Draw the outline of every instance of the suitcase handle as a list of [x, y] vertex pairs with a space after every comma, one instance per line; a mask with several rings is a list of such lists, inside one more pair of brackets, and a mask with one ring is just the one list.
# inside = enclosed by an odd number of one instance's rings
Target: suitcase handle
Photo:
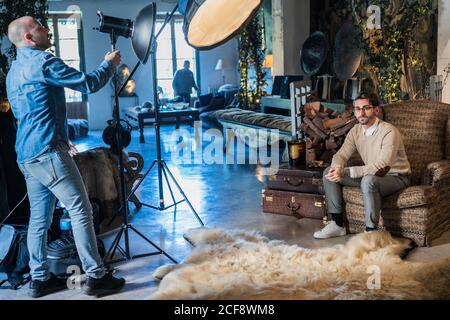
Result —
[[298, 183], [292, 183], [290, 180], [290, 178], [284, 178], [284, 181], [288, 183], [290, 185], [296, 187], [302, 185], [304, 181], [301, 179], [298, 180]]
[[296, 204], [298, 203], [292, 203], [290, 202], [285, 205], [294, 213], [298, 213], [297, 212], [300, 208], [301, 207], [300, 203]]

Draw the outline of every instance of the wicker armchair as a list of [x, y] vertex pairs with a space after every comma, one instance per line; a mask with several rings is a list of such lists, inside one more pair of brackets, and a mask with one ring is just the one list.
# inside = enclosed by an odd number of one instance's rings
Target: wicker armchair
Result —
[[[442, 235], [446, 230], [450, 229], [450, 104], [446, 104], [426, 101], [411, 101], [387, 105], [383, 106], [383, 119], [397, 127], [402, 134], [407, 155], [411, 165], [412, 173], [412, 183], [411, 187], [383, 199], [383, 203], [379, 229], [389, 231], [394, 235], [401, 236], [415, 240], [419, 246], [430, 246], [432, 241]], [[359, 188], [349, 187], [344, 187], [343, 191], [346, 213], [345, 217], [348, 230], [352, 233], [364, 231], [364, 211], [362, 194]]]

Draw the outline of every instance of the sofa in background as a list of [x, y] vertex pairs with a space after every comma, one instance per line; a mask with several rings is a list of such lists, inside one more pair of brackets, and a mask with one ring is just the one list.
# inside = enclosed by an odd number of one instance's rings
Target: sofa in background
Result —
[[68, 132], [69, 138], [70, 140], [74, 140], [78, 138], [87, 136], [89, 131], [88, 120], [84, 119], [68, 119]]
[[198, 99], [195, 104], [195, 108], [199, 109], [200, 117], [201, 122], [202, 120], [203, 127], [207, 129], [212, 128], [223, 129], [220, 123], [214, 115], [214, 111], [221, 110], [232, 107], [236, 104], [235, 96], [239, 89], [231, 85], [222, 85], [219, 89], [217, 93], [210, 93], [198, 96]]

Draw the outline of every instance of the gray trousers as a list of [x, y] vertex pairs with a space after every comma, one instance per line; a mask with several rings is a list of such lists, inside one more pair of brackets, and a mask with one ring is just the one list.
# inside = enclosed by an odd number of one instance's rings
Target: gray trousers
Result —
[[325, 178], [326, 175], [330, 169], [330, 167], [324, 171], [323, 183], [326, 198], [326, 202], [329, 214], [342, 214], [344, 210], [342, 191], [342, 186], [356, 187], [360, 187], [363, 194], [366, 227], [371, 228], [377, 228], [379, 220], [381, 208], [381, 203], [382, 197], [388, 196], [405, 188], [410, 185], [410, 176], [392, 175], [388, 175], [381, 177], [370, 175], [355, 179], [348, 177], [343, 178], [339, 183], [332, 182]]

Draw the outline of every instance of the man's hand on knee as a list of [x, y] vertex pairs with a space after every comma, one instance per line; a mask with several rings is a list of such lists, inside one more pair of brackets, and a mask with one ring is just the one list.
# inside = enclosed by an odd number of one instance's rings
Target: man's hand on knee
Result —
[[327, 175], [325, 175], [325, 178], [330, 181], [332, 182], [339, 183], [347, 174], [345, 169], [340, 167], [333, 167], [335, 168], [330, 168], [330, 169]]
[[341, 181], [342, 180], [341, 173], [342, 168], [336, 167], [331, 167], [327, 175], [325, 175], [325, 178], [330, 181], [333, 182], [337, 183]]
[[378, 170], [375, 174], [375, 176], [382, 177], [386, 176], [386, 174], [390, 171], [391, 167], [389, 166], [387, 166], [383, 168]]

